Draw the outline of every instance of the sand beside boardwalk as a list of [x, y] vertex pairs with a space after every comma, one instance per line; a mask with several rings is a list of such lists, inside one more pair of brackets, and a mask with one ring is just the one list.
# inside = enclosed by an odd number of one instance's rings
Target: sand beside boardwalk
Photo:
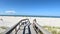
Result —
[[[25, 19], [28, 18], [29, 19], [31, 23], [33, 23], [33, 19], [36, 19], [38, 24], [40, 24], [42, 26], [51, 26], [60, 27], [60, 18], [48, 18], [44, 17], [46, 18], [42, 17], [20, 17], [8, 16], [0, 16], [0, 26], [3, 26], [11, 28], [13, 26], [18, 23], [21, 19]], [[5, 30], [0, 28], [0, 32], [6, 31]]]
[[50, 26], [56, 26], [60, 27], [60, 18], [46, 18], [42, 17], [44, 18], [40, 17], [20, 17], [8, 16], [0, 16], [0, 20], [2, 17], [3, 21], [1, 19], [0, 22], [0, 26], [5, 26], [10, 27], [14, 25], [20, 21], [22, 19], [28, 18], [29, 19], [31, 23], [33, 23], [33, 19], [37, 19], [37, 23], [38, 23], [43, 26], [45, 25]]
[[0, 26], [5, 26], [10, 27], [14, 25], [19, 21], [19, 16], [18, 18], [16, 17], [7, 17], [3, 16], [5, 17], [0, 17], [0, 18], [4, 19], [2, 20], [4, 21], [0, 20]]

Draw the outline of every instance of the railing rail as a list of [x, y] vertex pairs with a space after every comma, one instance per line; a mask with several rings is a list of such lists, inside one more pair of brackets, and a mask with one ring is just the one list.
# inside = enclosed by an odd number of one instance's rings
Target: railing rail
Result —
[[37, 23], [36, 22], [36, 21], [33, 23], [34, 25], [38, 30], [38, 32], [39, 30], [41, 34], [52, 34], [50, 32], [46, 30]]
[[[20, 28], [21, 24], [19, 24], [23, 21], [28, 20], [29, 22], [29, 19], [23, 19], [21, 20], [15, 25], [3, 33], [4, 34], [11, 34], [14, 29], [15, 29], [16, 33], [15, 31], [15, 34], [17, 34], [17, 33]], [[18, 25], [19, 25], [18, 31], [17, 29], [16, 29]]]

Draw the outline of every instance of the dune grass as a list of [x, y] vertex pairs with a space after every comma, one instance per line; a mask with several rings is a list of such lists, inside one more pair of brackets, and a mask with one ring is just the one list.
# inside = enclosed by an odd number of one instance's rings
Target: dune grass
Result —
[[0, 28], [5, 29], [7, 29], [7, 27], [3, 26], [0, 27]]
[[50, 26], [44, 26], [42, 27], [46, 29], [53, 34], [60, 34], [60, 27], [56, 27], [52, 26], [54, 27]]
[[[5, 29], [6, 31], [8, 27], [4, 26], [0, 26], [0, 29], [4, 30], [3, 31], [3, 33]], [[2, 33], [1, 31], [0, 34]]]

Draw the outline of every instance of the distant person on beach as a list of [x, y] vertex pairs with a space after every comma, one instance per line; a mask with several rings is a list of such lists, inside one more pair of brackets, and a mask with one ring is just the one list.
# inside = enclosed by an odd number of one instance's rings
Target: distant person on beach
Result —
[[0, 20], [3, 21], [2, 17]]

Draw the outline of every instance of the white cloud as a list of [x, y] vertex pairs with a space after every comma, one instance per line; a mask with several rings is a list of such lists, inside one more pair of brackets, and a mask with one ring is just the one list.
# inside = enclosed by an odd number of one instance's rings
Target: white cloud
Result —
[[1, 11], [0, 10], [0, 15], [5, 15], [5, 14], [9, 15], [16, 14], [16, 12], [12, 10], [8, 11], [3, 11], [5, 12]]
[[5, 11], [5, 14], [15, 14], [17, 12], [13, 11]]

